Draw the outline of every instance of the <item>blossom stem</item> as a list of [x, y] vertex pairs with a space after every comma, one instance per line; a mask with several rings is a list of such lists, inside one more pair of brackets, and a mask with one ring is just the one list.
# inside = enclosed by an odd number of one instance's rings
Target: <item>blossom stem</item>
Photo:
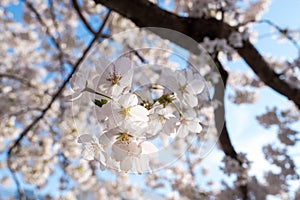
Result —
[[140, 95], [136, 92], [133, 92], [133, 94], [135, 94], [139, 99], [140, 97], [141, 101], [146, 102], [146, 100]]
[[82, 91], [85, 91], [96, 94], [109, 99], [112, 100], [114, 99], [104, 94], [98, 92], [88, 87], [87, 87]]
[[172, 106], [173, 104], [175, 108], [179, 113], [180, 117], [183, 117], [183, 114], [181, 110], [177, 105], [177, 103], [176, 105], [173, 101], [172, 104]]

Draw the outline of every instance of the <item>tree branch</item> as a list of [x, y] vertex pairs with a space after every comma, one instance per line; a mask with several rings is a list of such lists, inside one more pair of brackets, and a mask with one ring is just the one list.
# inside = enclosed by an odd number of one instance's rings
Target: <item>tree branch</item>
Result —
[[[231, 32], [235, 31], [236, 27], [232, 27], [225, 23], [212, 18], [208, 19], [184, 17], [179, 16], [170, 12], [163, 10], [156, 5], [146, 0], [94, 0], [96, 4], [101, 4], [115, 11], [129, 19], [139, 27], [159, 27], [172, 29], [189, 36], [200, 43], [206, 37], [211, 39], [220, 38], [228, 38]], [[240, 55], [253, 70], [257, 74], [260, 79], [272, 88], [292, 101], [300, 108], [300, 89], [294, 88], [279, 77], [280, 75], [275, 73], [254, 46], [247, 40], [241, 48], [235, 48]], [[162, 32], [156, 32], [160, 36], [167, 39], [193, 52], [199, 52], [198, 48], [195, 45], [191, 46], [192, 43], [180, 40]]]
[[[55, 46], [58, 50], [61, 57], [65, 56], [64, 55], [59, 43], [54, 36], [50, 33], [50, 29], [49, 28], [44, 21], [41, 16], [35, 8], [32, 3], [31, 3], [26, 0], [24, 0], [25, 5], [29, 8], [29, 10], [35, 14], [35, 16], [39, 22], [45, 29], [47, 34], [50, 38], [54, 44]], [[59, 61], [62, 62], [63, 64], [63, 61]]]
[[[228, 131], [226, 121], [224, 121], [224, 125], [222, 128], [217, 122], [221, 120], [217, 118], [223, 117], [225, 116], [224, 103], [225, 91], [223, 90], [216, 90], [215, 97], [215, 99], [219, 100], [222, 104], [224, 106], [219, 106], [215, 111], [215, 119], [216, 127], [219, 133], [221, 132], [221, 133], [218, 139], [221, 147], [226, 156], [228, 156], [235, 160], [239, 163], [240, 167], [243, 167], [243, 163], [238, 157], [238, 155], [235, 149], [232, 144]], [[223, 81], [224, 87], [225, 89], [226, 87], [228, 77], [228, 73], [224, 68], [222, 64], [217, 57], [217, 55], [216, 55], [214, 56], [213, 57], [214, 61], [221, 75]], [[241, 185], [240, 184], [239, 189], [242, 195], [242, 199], [245, 200], [249, 199], [248, 196], [248, 187], [246, 183], [245, 185]], [[219, 87], [217, 86], [216, 88], [220, 88], [220, 85]]]
[[[9, 149], [8, 152], [7, 161], [8, 167], [14, 178], [15, 176], [14, 171], [11, 166], [12, 162], [11, 157], [14, 150], [19, 145], [22, 140], [29, 132], [45, 115], [55, 101], [61, 94], [67, 84], [70, 80], [72, 76], [76, 71], [87, 55], [91, 49], [95, 42], [97, 42], [98, 37], [101, 33], [103, 30], [111, 12], [109, 11], [107, 15], [99, 29], [96, 33], [94, 37], [83, 52], [81, 57], [79, 58], [73, 66], [72, 70], [68, 76], [61, 85], [57, 91], [53, 96], [51, 100], [48, 104], [44, 109], [42, 109], [41, 113], [35, 120], [31, 122], [32, 123], [25, 128], [19, 136], [13, 143]], [[20, 191], [19, 184], [16, 178], [15, 181], [19, 191]], [[20, 200], [24, 197], [20, 196]], [[23, 194], [19, 192], [21, 196]]]
[[77, 1], [78, 0], [72, 0], [72, 2], [73, 6], [79, 17], [85, 26], [92, 34], [96, 34], [96, 33], [92, 27], [90, 25], [83, 15], [81, 11], [80, 7]]
[[29, 87], [36, 88], [36, 86], [32, 85], [30, 81], [25, 79], [24, 78], [19, 76], [15, 74], [7, 73], [0, 73], [0, 79], [5, 78], [11, 79], [21, 82], [23, 84], [28, 86]]

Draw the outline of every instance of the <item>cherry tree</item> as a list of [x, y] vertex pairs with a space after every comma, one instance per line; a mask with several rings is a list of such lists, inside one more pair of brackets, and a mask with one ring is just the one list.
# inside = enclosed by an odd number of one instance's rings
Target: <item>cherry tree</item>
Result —
[[[300, 199], [299, 170], [299, 158], [295, 154], [299, 145], [300, 70], [300, 54], [299, 31], [277, 25], [276, 21], [262, 18], [271, 3], [267, 0], [121, 0], [90, 0], [86, 1], [70, 0], [51, 1], [37, 0], [10, 1], [4, 0], [0, 6], [1, 33], [0, 90], [1, 102], [0, 167], [0, 198], [7, 199], [243, 199]], [[258, 147], [264, 156], [265, 165], [260, 176], [252, 173], [252, 169], [260, 165], [261, 160], [249, 159], [249, 154], [256, 144], [251, 143], [244, 151], [240, 150], [229, 127], [236, 120], [230, 115], [229, 102], [239, 109], [242, 104], [255, 111], [254, 118], [259, 127], [275, 133], [276, 138], [268, 139]], [[272, 30], [269, 36], [274, 38], [274, 43], [284, 40], [286, 46], [291, 45], [297, 56], [291, 60], [265, 54], [255, 46], [261, 33], [254, 28], [262, 23]], [[266, 88], [271, 89], [278, 99], [284, 97], [285, 107], [267, 107], [262, 110], [257, 103]], [[252, 70], [236, 71], [227, 66], [233, 62], [242, 61]], [[213, 162], [212, 151], [216, 151], [223, 156], [219, 162]], [[255, 142], [261, 143], [258, 132], [250, 130]], [[222, 176], [217, 178], [209, 168], [218, 169]], [[213, 177], [209, 182], [205, 177]]]

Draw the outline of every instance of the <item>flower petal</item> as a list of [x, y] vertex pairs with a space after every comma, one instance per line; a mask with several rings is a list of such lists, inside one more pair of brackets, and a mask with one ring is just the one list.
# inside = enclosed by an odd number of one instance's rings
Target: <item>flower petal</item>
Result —
[[195, 120], [188, 122], [188, 126], [187, 124], [189, 131], [196, 133], [200, 133], [202, 131], [202, 127], [197, 120], [193, 121]]
[[188, 128], [184, 125], [180, 125], [177, 131], [178, 137], [183, 138], [187, 136], [189, 132]]
[[78, 141], [76, 142], [81, 143], [89, 143], [94, 142], [94, 139], [92, 135], [86, 134], [82, 134], [84, 135], [80, 135], [78, 138]]
[[126, 108], [134, 106], [138, 104], [138, 99], [136, 95], [128, 93], [129, 94], [125, 94], [120, 97], [118, 101], [120, 105], [121, 105]]
[[186, 93], [184, 93], [183, 96], [185, 103], [192, 107], [193, 107], [197, 106], [198, 102], [198, 101], [197, 97], [192, 94]]
[[187, 91], [190, 93], [195, 95], [201, 93], [203, 91], [204, 87], [205, 86], [203, 81], [201, 80], [196, 79], [196, 80], [191, 81], [186, 87]]
[[143, 154], [150, 154], [157, 153], [158, 149], [157, 148], [153, 143], [145, 141], [146, 142], [143, 142], [141, 143], [142, 151]]
[[145, 107], [139, 105], [132, 107], [130, 110], [130, 119], [133, 121], [138, 121], [147, 122], [149, 120], [148, 116], [149, 112]]
[[127, 156], [129, 157], [124, 157], [126, 158], [122, 161], [121, 161], [120, 165], [120, 169], [123, 171], [127, 172], [128, 171], [132, 168], [133, 163], [131, 157]]

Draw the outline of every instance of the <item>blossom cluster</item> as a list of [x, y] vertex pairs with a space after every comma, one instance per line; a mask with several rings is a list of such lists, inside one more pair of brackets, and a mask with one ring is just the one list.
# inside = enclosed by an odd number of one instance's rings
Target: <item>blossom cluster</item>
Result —
[[96, 160], [101, 163], [102, 169], [107, 168], [111, 168], [121, 171], [142, 173], [146, 171], [151, 171], [150, 163], [155, 161], [159, 162], [158, 150], [159, 143], [154, 139], [167, 136], [172, 139], [177, 138], [184, 138], [189, 135], [201, 133], [202, 129], [198, 112], [199, 95], [204, 91], [205, 87], [204, 79], [195, 70], [188, 68], [177, 70], [165, 67], [159, 70], [157, 67], [149, 65], [141, 66], [137, 66], [133, 61], [126, 57], [122, 57], [111, 63], [104, 60], [99, 61], [100, 65], [94, 73], [84, 76], [82, 71], [80, 71], [72, 77], [72, 86], [76, 93], [71, 96], [74, 103], [80, 97], [84, 96], [94, 103], [96, 116], [101, 127], [101, 133], [97, 135], [87, 133], [79, 135], [78, 142], [83, 144], [84, 148], [82, 155], [85, 159], [92, 160]]

